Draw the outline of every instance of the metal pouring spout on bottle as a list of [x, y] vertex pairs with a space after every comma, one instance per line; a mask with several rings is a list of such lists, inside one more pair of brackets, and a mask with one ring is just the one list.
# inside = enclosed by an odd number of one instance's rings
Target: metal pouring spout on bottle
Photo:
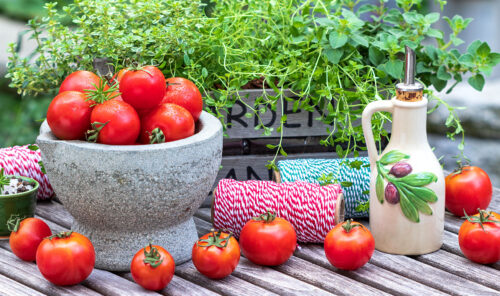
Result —
[[[382, 100], [373, 102], [367, 105], [362, 116], [362, 124], [371, 166], [370, 197], [370, 228], [375, 240], [375, 248], [381, 251], [394, 254], [413, 255], [425, 254], [438, 250], [442, 244], [444, 227], [445, 181], [442, 168], [428, 143], [426, 127], [427, 108], [428, 100], [423, 94], [423, 85], [415, 81], [415, 52], [406, 46], [405, 65], [405, 82], [396, 84], [396, 96], [389, 100]], [[373, 114], [379, 111], [392, 113], [392, 129], [390, 141], [385, 149], [379, 154], [376, 147], [372, 131], [371, 119]]]

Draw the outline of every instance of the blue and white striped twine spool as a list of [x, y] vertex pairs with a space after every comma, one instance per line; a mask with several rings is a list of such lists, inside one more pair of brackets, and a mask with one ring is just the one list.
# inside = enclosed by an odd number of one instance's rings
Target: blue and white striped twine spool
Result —
[[[370, 172], [369, 161], [367, 157], [360, 157], [356, 158], [336, 159], [306, 159], [284, 160], [278, 161], [278, 168], [282, 182], [287, 182], [304, 181], [317, 184], [321, 183], [319, 180], [322, 176], [332, 174], [334, 179], [336, 179], [340, 182], [351, 182], [352, 186], [343, 188], [345, 205], [345, 212], [346, 218], [355, 218], [368, 217], [368, 211], [356, 211], [356, 207], [361, 203], [365, 203], [369, 200]], [[354, 161], [362, 161], [360, 169], [353, 168], [348, 164]]]

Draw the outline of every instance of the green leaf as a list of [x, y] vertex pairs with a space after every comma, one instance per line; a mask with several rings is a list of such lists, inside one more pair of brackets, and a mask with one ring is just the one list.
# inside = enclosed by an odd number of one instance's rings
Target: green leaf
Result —
[[395, 163], [404, 159], [408, 159], [411, 157], [397, 150], [393, 150], [383, 155], [379, 161], [382, 165], [387, 165]]
[[477, 55], [484, 58], [488, 57], [488, 56], [491, 51], [491, 50], [489, 46], [486, 42], [484, 42], [477, 48], [476, 53]]
[[440, 31], [436, 29], [429, 29], [426, 34], [427, 36], [432, 37], [439, 39], [443, 39], [444, 37], [443, 32]]
[[355, 209], [355, 211], [359, 213], [368, 212], [369, 210], [369, 200], [364, 202], [359, 202]]
[[376, 178], [376, 194], [378, 199], [381, 204], [383, 204], [384, 200], [384, 182], [383, 178], [379, 173]]
[[392, 77], [396, 79], [400, 79], [402, 77], [404, 65], [403, 61], [399, 60], [390, 60], [385, 64], [385, 68], [388, 74], [392, 76]]
[[324, 51], [324, 55], [327, 57], [328, 61], [332, 63], [333, 64], [338, 64], [341, 59], [344, 52], [344, 49], [342, 48], [335, 49], [329, 48]]
[[431, 208], [426, 202], [421, 199], [420, 199], [411, 192], [407, 190], [404, 187], [400, 187], [401, 189], [405, 194], [408, 199], [417, 210], [418, 211], [423, 213], [424, 214], [428, 215], [432, 215], [433, 212]]
[[376, 47], [375, 46], [371, 46], [369, 49], [369, 59], [371, 63], [375, 66], [376, 66], [383, 63], [385, 59], [385, 55]]
[[475, 89], [481, 92], [485, 84], [485, 80], [484, 76], [480, 74], [476, 74], [468, 79], [468, 83]]
[[476, 54], [477, 50], [482, 44], [483, 43], [479, 40], [476, 40], [470, 44], [467, 49], [467, 52], [473, 55]]
[[437, 91], [441, 91], [442, 90], [446, 87], [447, 83], [447, 81], [446, 80], [442, 80], [437, 77], [438, 76], [433, 75], [429, 77], [432, 84], [436, 89]]
[[430, 24], [434, 23], [438, 21], [440, 17], [440, 14], [436, 12], [432, 12], [434, 13], [430, 13], [425, 16], [425, 21]]
[[203, 66], [202, 72], [202, 76], [206, 78], [208, 75], [208, 70], [204, 67]]
[[432, 203], [437, 202], [438, 198], [434, 191], [428, 188], [424, 187], [416, 187], [410, 186], [403, 184], [404, 187], [408, 190], [414, 195], [420, 199], [426, 202], [430, 202]]
[[368, 47], [369, 43], [367, 39], [361, 35], [356, 34], [352, 34], [351, 37], [352, 40], [356, 42], [356, 43], [361, 45], [365, 47]]
[[344, 46], [347, 42], [348, 40], [348, 36], [344, 34], [342, 34], [336, 31], [332, 31], [329, 36], [329, 40], [330, 44], [334, 50], [335, 49]]
[[409, 200], [407, 196], [398, 188], [398, 190], [400, 194], [400, 206], [403, 213], [410, 221], [418, 223], [419, 221], [419, 215], [417, 210]]
[[474, 65], [474, 56], [472, 54], [466, 53], [459, 58], [459, 62], [466, 66], [471, 67], [475, 66]]
[[437, 182], [437, 177], [434, 173], [426, 172], [422, 172], [418, 173], [414, 173], [406, 176], [399, 179], [400, 182], [411, 186], [415, 186], [419, 187], [427, 185], [433, 182]]
[[443, 65], [442, 65], [438, 68], [437, 77], [438, 79], [443, 80], [448, 80], [452, 78], [452, 76], [446, 71], [446, 67]]
[[343, 181], [340, 183], [342, 187], [346, 188], [349, 187], [350, 187], [354, 184], [352, 183], [353, 182]]
[[28, 149], [34, 151], [40, 150], [38, 149], [40, 148], [36, 145], [32, 145], [34, 144], [27, 146]]

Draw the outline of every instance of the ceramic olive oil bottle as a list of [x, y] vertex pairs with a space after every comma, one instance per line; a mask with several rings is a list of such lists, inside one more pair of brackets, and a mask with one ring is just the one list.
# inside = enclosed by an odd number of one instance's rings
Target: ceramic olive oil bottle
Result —
[[[442, 168], [427, 142], [426, 121], [428, 100], [423, 94], [423, 85], [415, 81], [415, 52], [406, 46], [405, 73], [405, 81], [396, 85], [396, 96], [390, 100], [375, 101], [367, 105], [362, 116], [362, 125], [371, 164], [370, 205], [370, 227], [375, 240], [375, 248], [381, 251], [394, 254], [415, 255], [429, 253], [437, 250], [441, 247], [444, 228], [445, 181]], [[390, 112], [393, 116], [391, 137], [389, 143], [383, 152], [379, 155], [375, 145], [371, 124], [371, 116], [378, 111]]]

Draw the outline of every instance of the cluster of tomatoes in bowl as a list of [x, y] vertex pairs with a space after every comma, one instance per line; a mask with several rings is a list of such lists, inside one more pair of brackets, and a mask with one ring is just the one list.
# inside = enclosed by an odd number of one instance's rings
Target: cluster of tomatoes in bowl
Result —
[[76, 71], [67, 76], [61, 85], [57, 96], [52, 100], [47, 112], [47, 122], [55, 136], [62, 140], [83, 140], [112, 145], [154, 144], [179, 140], [193, 135], [195, 131], [195, 125], [202, 111], [203, 105], [201, 93], [194, 83], [187, 79], [177, 77], [166, 79], [161, 71], [156, 66], [146, 66], [138, 68], [126, 68], [119, 71], [108, 81], [89, 71]]

